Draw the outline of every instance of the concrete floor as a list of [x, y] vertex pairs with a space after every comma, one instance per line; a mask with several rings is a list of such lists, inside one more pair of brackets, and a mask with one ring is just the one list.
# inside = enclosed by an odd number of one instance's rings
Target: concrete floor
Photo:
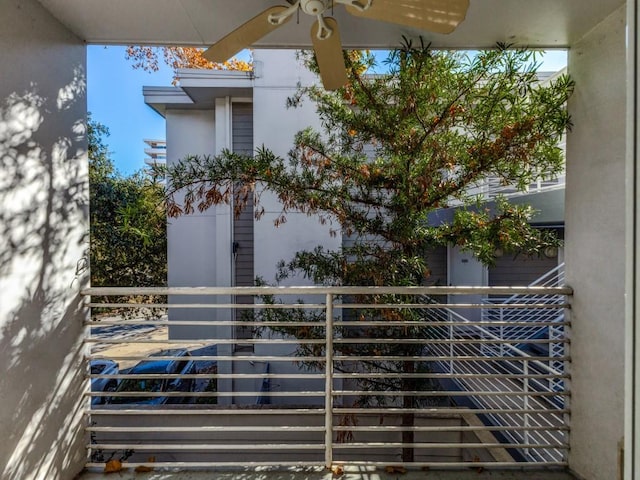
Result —
[[541, 470], [537, 471], [523, 470], [478, 471], [470, 469], [465, 471], [447, 470], [415, 470], [402, 474], [389, 474], [380, 469], [350, 467], [340, 476], [336, 476], [324, 469], [296, 469], [286, 470], [254, 469], [248, 470], [240, 469], [233, 471], [190, 471], [186, 472], [162, 471], [147, 473], [136, 473], [132, 471], [124, 471], [108, 475], [96, 472], [86, 472], [78, 476], [76, 480], [101, 480], [105, 479], [132, 480], [577, 480], [573, 476], [565, 472], [552, 470]]

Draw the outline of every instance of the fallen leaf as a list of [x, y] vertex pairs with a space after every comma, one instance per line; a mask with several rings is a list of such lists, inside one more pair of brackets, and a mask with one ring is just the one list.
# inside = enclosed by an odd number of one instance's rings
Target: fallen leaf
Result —
[[153, 467], [150, 467], [145, 465], [141, 465], [135, 468], [135, 470], [136, 473], [144, 473], [151, 472], [154, 470]]
[[[135, 473], [144, 473], [151, 472], [155, 469], [153, 467], [144, 465], [141, 465], [135, 468]], [[155, 461], [155, 456], [150, 456], [147, 461], [150, 463], [154, 463]]]
[[113, 459], [106, 462], [104, 470], [104, 473], [108, 474], [111, 473], [116, 473], [122, 471], [123, 467], [122, 466], [122, 462], [119, 460]]

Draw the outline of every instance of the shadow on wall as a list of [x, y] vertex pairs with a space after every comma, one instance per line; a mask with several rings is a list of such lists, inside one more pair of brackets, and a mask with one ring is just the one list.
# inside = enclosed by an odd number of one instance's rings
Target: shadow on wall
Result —
[[0, 432], [0, 478], [10, 480], [63, 478], [85, 458], [82, 415], [84, 380], [82, 335], [84, 312], [79, 292], [87, 278], [83, 258], [88, 248], [88, 190], [85, 130], [85, 101], [86, 81], [84, 69], [79, 67], [69, 72], [68, 83], [61, 88], [31, 84], [28, 91], [12, 93], [0, 101], [0, 253], [0, 403]]

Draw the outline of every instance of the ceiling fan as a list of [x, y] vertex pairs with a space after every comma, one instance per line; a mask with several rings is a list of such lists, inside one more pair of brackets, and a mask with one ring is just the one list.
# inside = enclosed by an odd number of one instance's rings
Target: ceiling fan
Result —
[[355, 16], [388, 22], [445, 34], [452, 32], [465, 17], [469, 4], [469, 0], [289, 0], [290, 6], [274, 6], [263, 11], [224, 37], [204, 52], [203, 56], [212, 62], [223, 62], [287, 22], [300, 11], [306, 14], [317, 17], [311, 29], [311, 38], [324, 87], [329, 90], [334, 90], [346, 84], [347, 78], [338, 25], [335, 19], [324, 15], [337, 4], [345, 5], [347, 11]]

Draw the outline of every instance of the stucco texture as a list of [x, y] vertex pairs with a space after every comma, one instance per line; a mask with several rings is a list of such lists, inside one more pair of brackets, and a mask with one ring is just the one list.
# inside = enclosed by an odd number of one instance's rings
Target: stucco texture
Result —
[[0, 433], [0, 476], [3, 480], [72, 479], [83, 467], [85, 456], [82, 412], [84, 379], [82, 335], [85, 311], [79, 293], [86, 279], [88, 239], [88, 191], [86, 145], [86, 86], [84, 45], [34, 0], [3, 0], [0, 4], [0, 178], [0, 357]]

